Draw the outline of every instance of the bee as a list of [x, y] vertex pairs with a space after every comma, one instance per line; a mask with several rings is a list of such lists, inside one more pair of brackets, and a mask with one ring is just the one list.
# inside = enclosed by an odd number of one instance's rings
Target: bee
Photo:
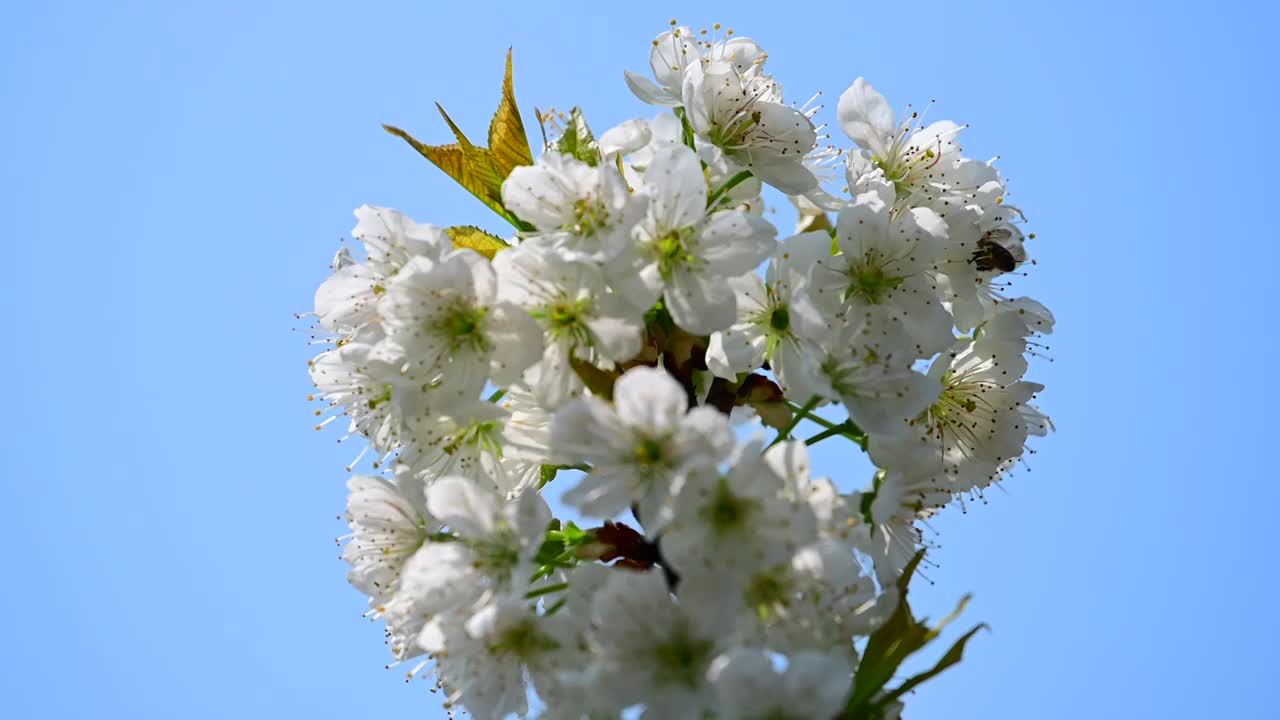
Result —
[[1007, 228], [995, 228], [984, 233], [977, 243], [977, 248], [969, 261], [976, 264], [976, 268], [980, 271], [986, 271], [999, 270], [1003, 272], [1013, 272], [1019, 262], [1026, 259], [1019, 246], [1012, 250], [1004, 245], [1013, 235], [1012, 231]]

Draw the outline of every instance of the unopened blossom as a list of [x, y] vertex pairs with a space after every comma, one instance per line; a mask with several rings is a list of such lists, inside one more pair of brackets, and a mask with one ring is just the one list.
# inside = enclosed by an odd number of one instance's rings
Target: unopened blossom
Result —
[[694, 334], [705, 334], [728, 327], [735, 320], [736, 308], [734, 292], [725, 281], [757, 267], [774, 250], [776, 229], [761, 217], [737, 209], [709, 212], [707, 205], [708, 192], [705, 177], [695, 152], [683, 146], [675, 146], [657, 153], [645, 174], [645, 191], [650, 199], [645, 217], [637, 224], [630, 244], [607, 269], [610, 283], [637, 308], [648, 309], [661, 297], [675, 324]]
[[759, 75], [766, 58], [763, 49], [753, 39], [728, 35], [714, 41], [707, 41], [687, 26], [677, 26], [653, 39], [650, 55], [650, 66], [654, 80], [625, 70], [624, 77], [628, 86], [640, 100], [649, 104], [667, 107], [678, 107], [684, 104], [684, 80], [688, 72], [704, 63], [724, 63], [740, 75]]

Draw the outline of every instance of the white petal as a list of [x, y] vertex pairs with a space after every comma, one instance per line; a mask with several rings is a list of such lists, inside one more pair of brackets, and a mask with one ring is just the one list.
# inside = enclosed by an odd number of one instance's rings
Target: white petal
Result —
[[767, 713], [786, 699], [779, 696], [778, 679], [767, 651], [759, 649], [738, 648], [728, 655], [720, 656], [713, 662], [708, 672], [708, 679], [714, 686], [722, 704], [726, 720], [741, 720], [754, 717], [768, 717]]
[[572, 204], [574, 199], [573, 189], [558, 178], [555, 170], [544, 156], [537, 165], [515, 167], [501, 185], [501, 194], [504, 206], [520, 218], [540, 229], [548, 230], [561, 227], [565, 222], [564, 209]]
[[764, 460], [773, 471], [786, 482], [788, 488], [798, 493], [807, 492], [810, 484], [810, 476], [811, 464], [807, 447], [802, 441], [786, 441], [775, 445], [769, 448], [764, 455]]
[[614, 404], [619, 418], [627, 424], [641, 429], [652, 436], [660, 437], [669, 433], [688, 409], [688, 399], [681, 385], [663, 369], [642, 366], [628, 370], [614, 385]]
[[582, 384], [572, 367], [570, 357], [572, 350], [571, 340], [565, 338], [547, 344], [541, 360], [526, 371], [524, 375], [524, 381], [531, 389], [539, 405], [548, 409], [555, 409], [575, 395], [581, 394]]
[[776, 247], [775, 236], [776, 228], [767, 220], [757, 215], [737, 210], [731, 210], [714, 213], [703, 228], [700, 238], [698, 254], [709, 263], [712, 271], [721, 276], [742, 274], [752, 270], [766, 260]]
[[314, 303], [315, 311], [322, 326], [330, 331], [366, 322], [376, 315], [376, 296], [375, 287], [384, 281], [380, 274], [366, 264], [355, 264], [342, 267], [324, 281], [316, 291]]
[[718, 376], [731, 380], [736, 379], [737, 373], [749, 371], [761, 367], [764, 361], [768, 338], [760, 326], [754, 323], [734, 324], [724, 331], [712, 334], [706, 354], [706, 361], [709, 369]]
[[620, 420], [613, 407], [598, 397], [586, 396], [569, 402], [558, 409], [554, 417], [551, 436], [552, 461], [573, 464], [584, 462], [597, 463], [611, 458], [615, 450], [624, 451], [631, 440], [625, 423]]
[[602, 155], [607, 156], [617, 153], [630, 154], [649, 144], [652, 138], [652, 133], [647, 122], [642, 119], [631, 119], [605, 132], [598, 140], [598, 146]]
[[656, 152], [645, 174], [646, 189], [651, 198], [649, 209], [650, 216], [655, 220], [660, 231], [669, 231], [696, 224], [706, 214], [707, 186], [699, 159], [693, 151], [684, 145], [669, 146]]
[[[842, 252], [850, 258], [860, 258], [870, 250], [889, 250], [889, 210], [887, 206], [877, 203], [857, 202], [846, 206], [839, 214], [837, 221], [837, 242]], [[896, 257], [897, 253], [884, 253], [890, 257]]]
[[685, 330], [697, 335], [706, 335], [730, 326], [736, 320], [736, 299], [732, 288], [721, 278], [680, 271], [672, 276], [663, 296], [668, 310], [675, 324]]
[[802, 195], [812, 191], [818, 187], [818, 179], [802, 162], [802, 156], [771, 157], [758, 155], [752, 157], [749, 166], [756, 178], [765, 183], [788, 195]]
[[597, 298], [598, 313], [584, 320], [593, 335], [593, 342], [597, 350], [607, 358], [616, 362], [624, 362], [635, 356], [640, 350], [643, 337], [643, 325], [639, 313], [633, 313], [626, 303], [616, 296], [608, 295]]
[[524, 371], [540, 359], [543, 352], [543, 333], [535, 320], [523, 309], [511, 303], [495, 303], [485, 320], [485, 334], [492, 347], [490, 358], [492, 379], [495, 383], [502, 386], [515, 382]]
[[649, 78], [624, 70], [624, 79], [629, 89], [644, 103], [664, 107], [678, 107], [681, 103], [680, 99], [656, 84]]
[[696, 35], [690, 27], [680, 26], [659, 35], [652, 46], [650, 53], [650, 63], [651, 69], [658, 83], [667, 88], [679, 88], [682, 76], [689, 66], [697, 66], [702, 56]]
[[648, 260], [640, 255], [633, 246], [625, 248], [604, 270], [611, 285], [628, 303], [641, 312], [645, 312], [652, 307], [661, 294], [663, 282], [657, 262]]
[[837, 108], [837, 119], [843, 131], [859, 146], [877, 153], [883, 149], [885, 139], [896, 130], [895, 113], [883, 96], [860, 76], [840, 97]]
[[438, 479], [427, 487], [426, 496], [428, 511], [458, 534], [468, 538], [482, 538], [490, 536], [495, 530], [501, 513], [502, 502], [493, 492], [482, 489], [470, 480], [457, 476], [448, 476]]
[[775, 255], [775, 261], [771, 264], [769, 282], [774, 283], [782, 283], [785, 287], [785, 295], [789, 297], [792, 291], [802, 286], [806, 281], [811, 269], [818, 261], [832, 256], [832, 238], [827, 232], [822, 230], [802, 233], [791, 237], [779, 243]]
[[507, 506], [513, 528], [525, 547], [538, 547], [553, 516], [545, 500], [535, 488], [524, 490], [513, 504]]

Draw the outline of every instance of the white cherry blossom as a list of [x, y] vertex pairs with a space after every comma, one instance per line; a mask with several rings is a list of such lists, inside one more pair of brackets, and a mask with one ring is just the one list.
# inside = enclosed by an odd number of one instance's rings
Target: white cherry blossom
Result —
[[[340, 250], [315, 298], [310, 341], [324, 347], [309, 363], [320, 429], [343, 417], [361, 452], [351, 463], [342, 551], [351, 584], [369, 599], [367, 617], [383, 623], [391, 657], [414, 677], [430, 675], [449, 712], [476, 718], [758, 720], [837, 717], [855, 700], [875, 697], [884, 720], [900, 717], [908, 664], [891, 673], [859, 672], [901, 637], [905, 569], [942, 551], [926, 531], [934, 515], [987, 496], [986, 487], [1009, 476], [1053, 425], [1032, 402], [1043, 386], [1025, 379], [1056, 322], [1047, 307], [1010, 289], [1033, 270], [1023, 216], [995, 164], [964, 157], [956, 139], [963, 126], [895, 112], [861, 77], [839, 98], [837, 121], [856, 147], [833, 145], [812, 108], [787, 106], [760, 44], [719, 28], [698, 32], [674, 22], [650, 47], [651, 78], [625, 74], [639, 99], [665, 109], [656, 118], [625, 120], [593, 140], [580, 107], [573, 110], [574, 136], [545, 146], [536, 160], [503, 152], [520, 146], [506, 91], [488, 156], [464, 148], [466, 172], [479, 171], [486, 201], [516, 228], [505, 246], [484, 251], [454, 247], [455, 231], [417, 223], [391, 209], [361, 206], [353, 246]], [[876, 467], [869, 482], [852, 464], [817, 478], [808, 447], [825, 441], [864, 451]], [[800, 217], [798, 234], [781, 242], [760, 194], [766, 183], [790, 198]], [[554, 518], [545, 496], [558, 496], [574, 518]]]
[[548, 150], [535, 165], [516, 167], [501, 185], [504, 206], [538, 229], [524, 241], [554, 252], [569, 261], [604, 261], [616, 256], [625, 245], [632, 227], [643, 213], [645, 197], [633, 195], [615, 165], [604, 161], [594, 166], [568, 155]]
[[955, 138], [963, 128], [949, 121], [938, 121], [925, 126], [919, 113], [911, 112], [900, 122], [886, 99], [860, 76], [840, 97], [837, 109], [837, 119], [842, 130], [860, 149], [849, 156], [849, 181], [852, 186], [861, 175], [878, 168], [894, 187], [896, 194], [903, 202], [926, 206], [929, 201], [949, 191], [957, 181], [955, 167], [961, 159], [961, 149]]
[[581, 394], [583, 386], [572, 366], [574, 360], [609, 367], [633, 357], [640, 349], [643, 329], [641, 315], [624, 300], [609, 291], [599, 270], [592, 265], [568, 262], [550, 253], [526, 245], [498, 254], [494, 262], [500, 281], [498, 297], [524, 308], [537, 320], [542, 329], [545, 348], [542, 359], [525, 373], [526, 383], [540, 403], [549, 408], [557, 407], [570, 397]]
[[608, 268], [608, 279], [618, 291], [638, 308], [647, 310], [661, 297], [675, 323], [691, 333], [705, 334], [730, 326], [736, 315], [734, 293], [725, 281], [757, 267], [774, 250], [776, 229], [761, 217], [736, 209], [709, 213], [706, 206], [708, 195], [705, 177], [696, 155], [686, 147], [674, 146], [656, 153], [645, 174], [645, 191], [650, 197], [647, 213], [634, 229], [632, 242]]
[[753, 370], [768, 362], [784, 390], [789, 392], [794, 372], [804, 374], [811, 352], [800, 335], [801, 327], [822, 325], [822, 317], [808, 301], [795, 302], [807, 283], [809, 269], [820, 260], [831, 256], [832, 240], [824, 231], [799, 234], [779, 244], [763, 278], [754, 272], [728, 280], [735, 293], [737, 316], [734, 325], [711, 335], [706, 355], [707, 368], [721, 378], [732, 379], [739, 373]]
[[705, 678], [709, 668], [721, 649], [726, 617], [714, 607], [695, 607], [673, 599], [661, 574], [623, 572], [615, 573], [596, 595], [592, 606], [589, 639], [596, 661], [588, 670], [589, 682], [598, 697], [608, 699], [616, 711], [641, 702], [645, 705], [642, 718], [649, 720], [700, 720], [715, 704], [714, 690]]
[[468, 402], [477, 395], [489, 378], [501, 386], [513, 382], [542, 355], [542, 332], [527, 312], [515, 304], [497, 300], [497, 277], [489, 261], [471, 250], [457, 250], [436, 263], [421, 257], [412, 259], [395, 277], [378, 303], [387, 336], [379, 345], [385, 359], [401, 363], [401, 374], [405, 382], [435, 390], [443, 403]]
[[398, 588], [400, 572], [406, 562], [424, 543], [428, 534], [439, 530], [439, 524], [430, 518], [420, 498], [414, 497], [396, 484], [377, 476], [356, 475], [348, 481], [349, 495], [346, 516], [351, 532], [343, 549], [342, 557], [351, 567], [348, 577], [349, 582], [376, 602], [385, 599]]
[[390, 279], [413, 257], [425, 257], [435, 261], [454, 247], [444, 230], [432, 225], [421, 225], [393, 209], [363, 205], [354, 212], [358, 222], [351, 235], [363, 245], [367, 260], [358, 263], [347, 249], [340, 252], [334, 263], [334, 274], [318, 288], [315, 298], [315, 312], [322, 326], [331, 331], [339, 331], [377, 320], [376, 301], [385, 290]]
[[560, 459], [569, 463], [588, 463], [591, 469], [576, 486], [564, 495], [563, 501], [591, 517], [610, 517], [628, 509], [634, 503], [647, 530], [655, 534], [671, 516], [674, 495], [678, 495], [688, 474], [698, 468], [711, 468], [726, 458], [734, 445], [726, 417], [708, 406], [689, 409], [685, 391], [664, 369], [636, 367], [624, 374], [614, 386], [612, 405], [597, 397], [584, 397], [564, 405], [555, 416], [552, 441]]
[[953, 343], [952, 319], [939, 298], [930, 272], [947, 239], [945, 223], [928, 208], [916, 208], [895, 217], [892, 211], [892, 189], [887, 182], [880, 181], [839, 212], [835, 237], [842, 254], [820, 261], [812, 270], [808, 295], [827, 314], [842, 312], [852, 315], [870, 311], [878, 317], [899, 320], [911, 342], [911, 351], [918, 357], [928, 357]]
[[781, 89], [771, 77], [755, 73], [743, 73], [733, 62], [718, 61], [697, 64], [685, 70], [683, 95], [686, 118], [694, 131], [751, 171], [759, 179], [790, 195], [804, 194], [818, 188], [817, 178], [805, 164], [805, 157], [817, 144], [817, 130], [807, 114], [782, 102]]

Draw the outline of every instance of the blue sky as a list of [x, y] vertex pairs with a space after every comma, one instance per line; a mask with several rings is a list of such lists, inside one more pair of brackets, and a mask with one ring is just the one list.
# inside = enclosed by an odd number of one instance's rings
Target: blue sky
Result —
[[[442, 715], [437, 696], [382, 669], [387, 653], [336, 559], [345, 465], [355, 451], [311, 430], [304, 333], [293, 331], [357, 205], [379, 203], [441, 225], [490, 221], [486, 211], [378, 126], [394, 122], [427, 139], [445, 139], [433, 100], [478, 136], [496, 102], [504, 51], [515, 46], [517, 96], [530, 124], [533, 106], [582, 104], [596, 129], [651, 110], [629, 96], [620, 71], [645, 69], [649, 42], [673, 15], [694, 26], [719, 21], [761, 41], [793, 99], [822, 88], [831, 102], [858, 75], [866, 76], [898, 106], [938, 98], [937, 116], [970, 123], [964, 147], [975, 157], [996, 155], [1035, 231], [1036, 272], [1020, 286], [1055, 309], [1060, 329], [1049, 341], [1054, 362], [1033, 366], [1058, 429], [1004, 495], [937, 520], [935, 586], [916, 589], [919, 606], [938, 617], [965, 591], [976, 595], [966, 617], [991, 623], [963, 664], [912, 698], [909, 718], [1145, 718], [1262, 717], [1274, 714], [1278, 643], [1274, 513], [1280, 502], [1270, 412], [1279, 403], [1273, 359], [1275, 111], [1274, 11], [1260, 3], [736, 3], [731, 13], [692, 12], [688, 3], [523, 3], [515, 10], [421, 3], [19, 3], [0, 10], [7, 41], [0, 47], [0, 188], [12, 261], [0, 290], [8, 312], [4, 430], [9, 562], [0, 603], [0, 694], [6, 718], [247, 718]], [[823, 448], [819, 465], [839, 469], [847, 451]]]

